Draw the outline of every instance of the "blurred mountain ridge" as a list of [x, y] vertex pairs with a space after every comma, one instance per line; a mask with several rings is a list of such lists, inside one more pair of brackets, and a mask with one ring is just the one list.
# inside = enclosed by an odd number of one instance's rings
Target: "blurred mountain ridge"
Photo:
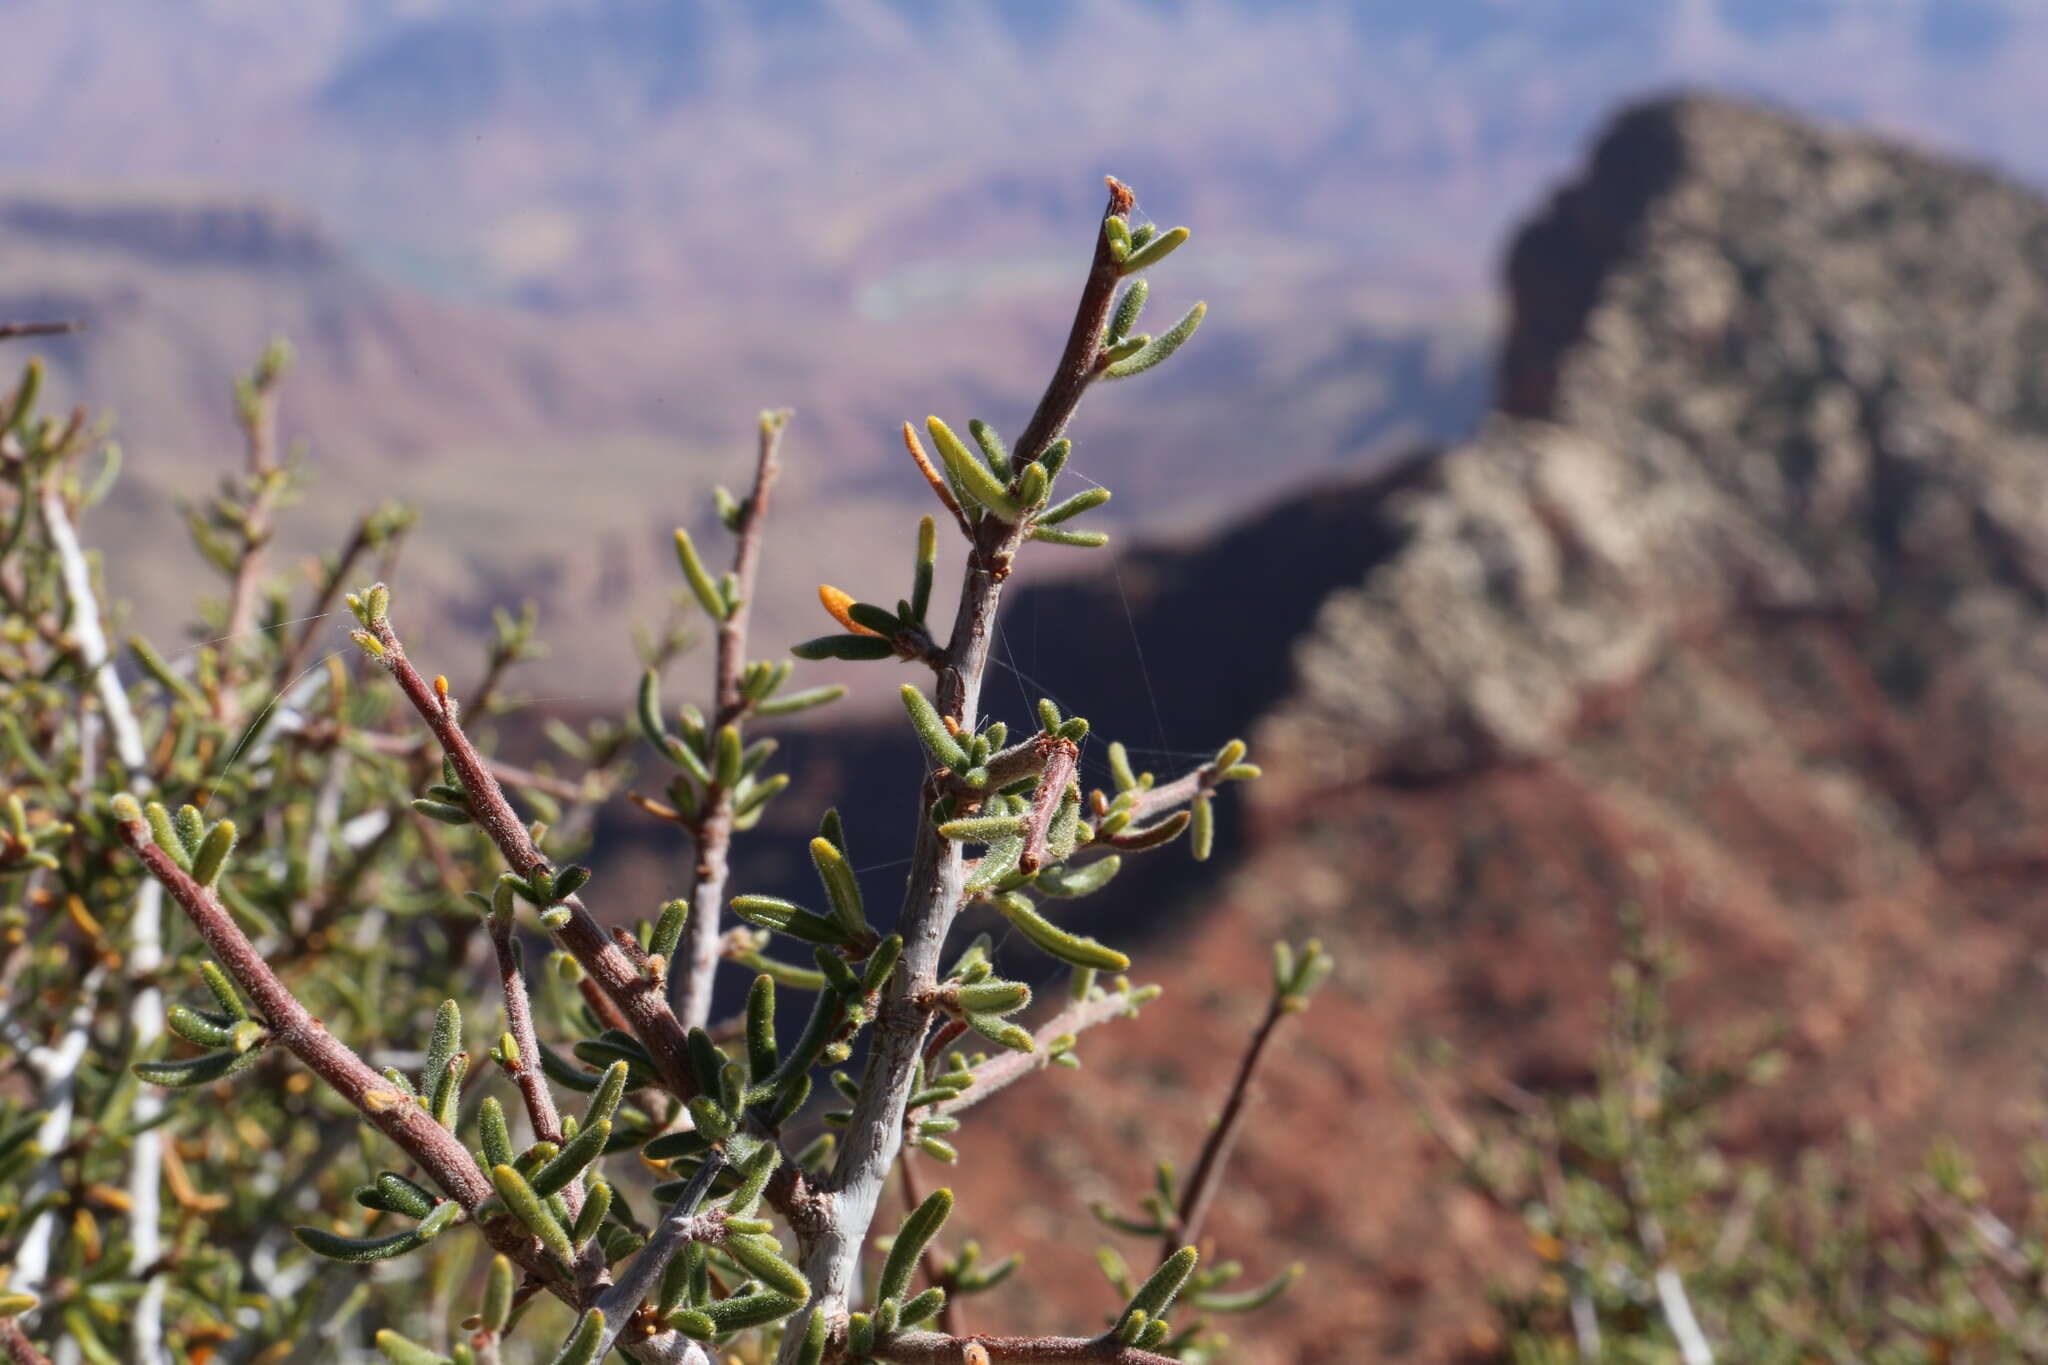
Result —
[[[1298, 483], [1413, 444], [1462, 437], [1483, 406], [1499, 242], [1617, 98], [1649, 85], [1701, 84], [1760, 91], [2047, 178], [2034, 127], [2048, 12], [2019, 3], [1687, 0], [1631, 5], [1205, 0], [934, 4], [926, 0], [703, 0], [314, 0], [287, 8], [230, 0], [182, 6], [13, 0], [3, 7], [10, 41], [27, 59], [0, 93], [0, 184], [124, 184], [126, 194], [258, 199], [311, 222], [342, 260], [261, 279], [147, 278], [138, 257], [90, 278], [0, 225], [0, 304], [90, 311], [105, 323], [59, 347], [61, 391], [119, 413], [136, 477], [118, 512], [143, 529], [174, 525], [163, 504], [233, 458], [224, 378], [283, 330], [305, 354], [285, 410], [329, 479], [284, 530], [291, 549], [324, 547], [353, 502], [329, 495], [402, 465], [429, 505], [423, 590], [468, 632], [487, 593], [540, 597], [563, 658], [626, 658], [624, 621], [663, 610], [662, 536], [745, 458], [733, 445], [758, 407], [796, 406], [795, 459], [812, 458], [819, 516], [860, 528], [863, 512], [919, 496], [889, 432], [928, 411], [1021, 422], [1071, 308], [1071, 267], [1108, 171], [1138, 186], [1141, 209], [1199, 231], [1154, 306], [1209, 299], [1206, 335], [1133, 403], [1112, 392], [1091, 404], [1080, 464], [1120, 492], [1112, 513], [1152, 528], [1210, 527]], [[847, 574], [794, 546], [770, 562], [777, 602]], [[534, 513], [568, 467], [586, 483], [553, 520]], [[596, 510], [607, 497], [650, 508], [643, 527]], [[116, 279], [125, 313], [91, 290]]]

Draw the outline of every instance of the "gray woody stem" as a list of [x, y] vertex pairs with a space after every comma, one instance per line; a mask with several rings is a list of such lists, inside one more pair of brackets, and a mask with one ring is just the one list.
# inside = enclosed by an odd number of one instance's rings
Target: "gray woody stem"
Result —
[[688, 1242], [705, 1239], [704, 1233], [723, 1224], [723, 1215], [713, 1215], [714, 1221], [699, 1218], [696, 1213], [725, 1164], [715, 1149], [706, 1158], [665, 1214], [648, 1242], [633, 1258], [616, 1283], [593, 1305], [605, 1314], [606, 1323], [595, 1359], [601, 1359], [643, 1299], [654, 1293], [670, 1261]]
[[[714, 781], [700, 815], [689, 825], [695, 854], [690, 911], [671, 972], [671, 1000], [685, 1028], [708, 1023], [720, 943], [720, 926], [729, 871], [728, 856], [733, 830], [733, 793]], [[787, 413], [762, 415], [754, 489], [740, 512], [733, 572], [738, 586], [737, 603], [720, 623], [717, 636], [715, 713], [710, 731], [738, 721], [748, 707], [740, 686], [746, 662], [748, 624], [761, 550], [761, 529], [779, 467], [778, 453]]]
[[1011, 1084], [1051, 1064], [1052, 1056], [1051, 1043], [1064, 1035], [1075, 1034], [1134, 1010], [1134, 1002], [1123, 993], [1098, 995], [1086, 1001], [1072, 1004], [1037, 1031], [1032, 1052], [1005, 1051], [974, 1068], [974, 1082], [959, 1094], [932, 1107], [931, 1115], [937, 1117], [954, 1115], [978, 1103]]
[[[146, 787], [147, 755], [139, 726], [111, 659], [87, 560], [59, 488], [52, 479], [42, 490], [40, 509], [71, 610], [69, 630], [80, 664], [88, 672], [106, 718], [116, 756], [137, 787]], [[159, 1179], [163, 1138], [153, 1120], [161, 1110], [162, 1098], [147, 1086], [134, 1099], [132, 1118], [138, 1129], [130, 1153], [128, 1186], [131, 1268], [144, 1275], [161, 1255]], [[128, 978], [135, 985], [128, 1005], [133, 1053], [139, 1057], [152, 1053], [164, 1030], [161, 991], [154, 980], [162, 965], [161, 886], [151, 879], [141, 885], [129, 926]], [[131, 1339], [135, 1365], [155, 1365], [163, 1359], [161, 1324], [165, 1288], [162, 1278], [151, 1275], [131, 1311]], [[55, 1215], [47, 1210], [37, 1222]]]
[[[861, 1253], [902, 1140], [905, 1106], [929, 1020], [927, 1001], [932, 999], [943, 946], [963, 893], [962, 851], [922, 816], [943, 791], [935, 775], [923, 784], [911, 871], [898, 927], [905, 949], [878, 1010], [861, 1089], [835, 1168], [836, 1206], [828, 1225], [812, 1240], [802, 1266], [818, 1303], [835, 1319], [846, 1312]], [[986, 514], [975, 529], [952, 634], [937, 670], [938, 710], [965, 732], [973, 730], [1003, 582], [1023, 536], [1022, 528]], [[1121, 272], [1099, 223], [1093, 260], [1062, 360], [1014, 452], [1019, 465], [1035, 461], [1060, 436], [1093, 375]], [[1127, 212], [1133, 202], [1128, 190], [1113, 180], [1105, 216]], [[793, 1332], [784, 1335], [782, 1365], [793, 1365], [802, 1339]]]

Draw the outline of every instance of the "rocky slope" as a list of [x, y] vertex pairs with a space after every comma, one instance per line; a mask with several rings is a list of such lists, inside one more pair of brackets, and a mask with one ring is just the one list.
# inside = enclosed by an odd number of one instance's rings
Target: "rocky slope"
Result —
[[[1003, 1312], [1033, 1324], [1108, 1305], [1074, 1229], [1089, 1199], [1142, 1178], [1155, 1155], [1187, 1158], [1258, 1005], [1267, 939], [1317, 933], [1340, 954], [1343, 971], [1267, 1078], [1234, 1203], [1211, 1224], [1218, 1248], [1259, 1274], [1301, 1257], [1321, 1273], [1315, 1293], [1236, 1326], [1244, 1361], [1462, 1358], [1485, 1350], [1485, 1280], [1521, 1262], [1514, 1232], [1454, 1186], [1398, 1081], [1402, 1056], [1436, 1039], [1454, 1043], [1474, 1076], [1565, 1085], [1586, 1074], [1620, 909], [1641, 905], [1689, 954], [1679, 1012], [1710, 1048], [1740, 1049], [1772, 1034], [1790, 1050], [1792, 1078], [1742, 1113], [1736, 1140], [1765, 1153], [1869, 1119], [1890, 1161], [1910, 1162], [1934, 1132], [1955, 1132], [1995, 1161], [2039, 1129], [2048, 927], [2035, 912], [2048, 877], [2048, 397], [2048, 204], [1989, 175], [1886, 143], [1711, 99], [1682, 99], [1630, 110], [1515, 244], [1497, 410], [1474, 439], [1355, 497], [1350, 565], [1246, 534], [1231, 548], [1158, 566], [1158, 581], [1187, 584], [1183, 632], [1138, 625], [1161, 696], [1201, 695], [1203, 737], [1251, 725], [1272, 777], [1257, 787], [1230, 877], [1149, 939], [1138, 966], [1170, 992], [1111, 1049], [1085, 1047], [1094, 1083], [1034, 1085], [978, 1131], [962, 1204], [985, 1242], [1028, 1249], [1038, 1272]], [[1319, 602], [1291, 649], [1292, 681], [1271, 694], [1280, 643], [1216, 650], [1275, 602]], [[1238, 688], [1242, 661], [1268, 681]]]

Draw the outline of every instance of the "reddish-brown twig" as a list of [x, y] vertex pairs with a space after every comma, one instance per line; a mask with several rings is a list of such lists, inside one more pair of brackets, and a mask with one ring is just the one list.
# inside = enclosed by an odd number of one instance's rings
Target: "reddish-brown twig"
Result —
[[1177, 1203], [1177, 1213], [1166, 1228], [1161, 1245], [1162, 1261], [1194, 1241], [1221, 1181], [1221, 1175], [1241, 1133], [1248, 1108], [1251, 1089], [1273, 1033], [1281, 1019], [1289, 1013], [1287, 996], [1277, 990], [1265, 1015], [1253, 1033], [1238, 1067], [1231, 1091]]
[[4, 1350], [10, 1365], [51, 1365], [50, 1360], [30, 1342], [13, 1317], [0, 1317], [0, 1350]]
[[19, 338], [61, 335], [83, 330], [85, 324], [81, 321], [45, 321], [10, 323], [0, 323], [0, 340]]
[[1035, 872], [1045, 865], [1051, 856], [1049, 841], [1050, 828], [1075, 778], [1079, 752], [1073, 741], [1046, 735], [1037, 744], [1043, 755], [1043, 764], [1030, 811], [1026, 818], [1025, 845], [1018, 862], [1019, 871]]
[[[119, 836], [183, 910], [223, 969], [250, 998], [273, 1041], [290, 1052], [360, 1112], [368, 1122], [391, 1138], [445, 1193], [471, 1212], [494, 1194], [493, 1185], [458, 1138], [413, 1101], [401, 1093], [313, 1017], [275, 974], [214, 894], [177, 866], [153, 841], [145, 820], [117, 820]], [[551, 1287], [568, 1291], [561, 1272], [549, 1263], [536, 1239], [508, 1216], [489, 1219], [482, 1227], [491, 1244]]]
[[[387, 618], [377, 617], [369, 631], [382, 650], [381, 659], [454, 766], [477, 824], [488, 835], [513, 871], [527, 879], [539, 868], [553, 869], [508, 801], [494, 773], [459, 725], [454, 704], [423, 679], [408, 659]], [[652, 975], [639, 971], [576, 896], [561, 902], [570, 912], [568, 921], [555, 931], [557, 939], [631, 1025], [631, 1031], [646, 1048], [665, 1087], [681, 1098], [693, 1097], [697, 1089], [687, 1059], [685, 1032]]]
[[490, 916], [490, 931], [506, 1009], [507, 1028], [517, 1050], [518, 1069], [513, 1076], [522, 1096], [535, 1139], [558, 1143], [563, 1140], [560, 1118], [542, 1070], [527, 988], [524, 980], [512, 924]]

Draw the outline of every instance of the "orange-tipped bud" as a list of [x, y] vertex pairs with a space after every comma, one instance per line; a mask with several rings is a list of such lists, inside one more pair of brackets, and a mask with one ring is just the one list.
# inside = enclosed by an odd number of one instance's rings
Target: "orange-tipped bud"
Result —
[[826, 611], [849, 633], [867, 636], [879, 636], [879, 632], [859, 624], [851, 617], [849, 609], [856, 599], [837, 588], [828, 584], [819, 586], [818, 592], [821, 603]]

